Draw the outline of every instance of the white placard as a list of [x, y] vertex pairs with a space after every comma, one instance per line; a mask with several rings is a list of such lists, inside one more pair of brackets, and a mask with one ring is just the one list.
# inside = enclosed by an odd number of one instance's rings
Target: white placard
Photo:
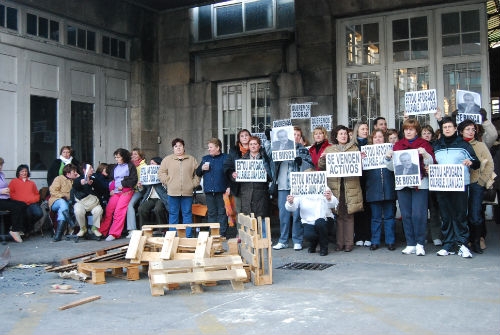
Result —
[[393, 154], [394, 169], [395, 179], [395, 185], [396, 189], [407, 187], [421, 186], [421, 182], [419, 158], [418, 149], [410, 149], [408, 150], [395, 151]]
[[272, 128], [283, 127], [288, 126], [292, 126], [292, 122], [291, 119], [283, 119], [281, 120], [275, 120], [274, 119]]
[[430, 90], [414, 91], [405, 93], [405, 111], [407, 115], [413, 115], [435, 113], [438, 107], [437, 100], [436, 89], [432, 89]]
[[382, 144], [366, 145], [361, 148], [361, 151], [365, 153], [366, 157], [362, 159], [363, 170], [368, 170], [372, 169], [385, 168], [386, 166], [385, 160], [385, 156], [388, 151], [393, 149], [393, 144], [389, 143], [384, 143]]
[[292, 104], [290, 105], [291, 119], [307, 119], [311, 117], [311, 103], [304, 103], [302, 104]]
[[327, 186], [327, 177], [325, 171], [318, 171], [314, 172], [290, 172], [290, 194], [294, 196], [308, 195], [317, 194], [323, 194]]
[[482, 124], [482, 116], [481, 114], [469, 113], [457, 113], [456, 117], [456, 121], [457, 125], [464, 121], [468, 119], [473, 121], [474, 123], [478, 124]]
[[351, 152], [328, 153], [326, 156], [326, 171], [328, 177], [362, 176], [361, 153], [358, 151]]
[[311, 131], [313, 134], [314, 129], [319, 126], [320, 126], [324, 127], [327, 131], [331, 131], [332, 129], [332, 116], [330, 115], [322, 115], [324, 116], [311, 117]]
[[241, 159], [235, 161], [237, 177], [236, 180], [238, 182], [267, 182], [267, 174], [264, 165], [264, 161], [260, 159]]
[[252, 133], [251, 136], [258, 137], [261, 141], [261, 142], [265, 140], [267, 140], [265, 133]]
[[480, 94], [475, 92], [463, 90], [456, 90], [456, 98], [457, 110], [461, 113], [474, 114], [479, 113], [481, 106], [481, 98]]
[[158, 165], [146, 165], [141, 168], [140, 173], [140, 177], [139, 179], [142, 185], [148, 185], [161, 183], [160, 179], [158, 177], [158, 171], [160, 166]]
[[429, 167], [429, 191], [464, 191], [465, 187], [464, 169], [464, 165], [460, 164], [430, 164]]
[[295, 144], [294, 139], [294, 128], [291, 126], [287, 126], [285, 127], [277, 127], [272, 129], [271, 134], [272, 143], [271, 144], [272, 157], [273, 161], [278, 161], [293, 160], [296, 156]]

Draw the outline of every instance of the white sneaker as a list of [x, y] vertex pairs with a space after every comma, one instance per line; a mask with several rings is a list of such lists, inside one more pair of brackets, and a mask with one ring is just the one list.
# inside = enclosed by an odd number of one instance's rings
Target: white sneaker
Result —
[[416, 247], [416, 255], [419, 256], [424, 256], [425, 254], [424, 246], [419, 244], [417, 244]]
[[113, 235], [109, 235], [105, 240], [106, 241], [111, 241], [115, 240], [115, 237]]
[[435, 239], [434, 238], [433, 243], [435, 246], [440, 246], [442, 245], [442, 241], [439, 239]]
[[274, 248], [272, 249], [278, 250], [288, 248], [288, 244], [284, 244], [284, 243], [279, 242], [271, 248]]
[[472, 258], [472, 255], [469, 249], [464, 245], [462, 245], [459, 250], [458, 255], [464, 258]]
[[416, 252], [416, 247], [414, 246], [407, 246], [406, 248], [402, 250], [402, 253], [405, 254], [409, 255], [410, 254], [415, 254]]
[[301, 244], [299, 243], [295, 243], [293, 248], [295, 251], [299, 251], [303, 249]]
[[132, 232], [133, 232], [131, 229], [129, 232], [128, 230], [128, 236], [127, 234], [126, 238], [129, 239], [132, 237]]
[[436, 254], [438, 255], [436, 256], [447, 256], [451, 254], [446, 250], [444, 249], [439, 250]]
[[364, 241], [360, 240], [361, 241], [358, 241], [354, 244], [357, 246], [363, 246], [364, 245]]
[[363, 245], [366, 247], [370, 247], [372, 245], [371, 241], [367, 240], [366, 240]]

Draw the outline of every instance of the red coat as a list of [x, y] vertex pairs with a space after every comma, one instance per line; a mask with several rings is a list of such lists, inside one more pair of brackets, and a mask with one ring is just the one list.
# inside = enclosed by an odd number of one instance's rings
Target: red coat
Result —
[[316, 148], [314, 144], [309, 148], [309, 152], [312, 160], [312, 162], [316, 170], [318, 170], [318, 163], [320, 156], [324, 151], [327, 147], [331, 145], [328, 141], [329, 140], [324, 140], [321, 145], [319, 151], [316, 151]]
[[10, 193], [10, 199], [20, 201], [25, 203], [28, 205], [37, 203], [40, 201], [40, 197], [39, 192], [35, 183], [27, 178], [26, 182], [19, 178], [14, 178], [16, 179], [12, 179], [9, 185]]

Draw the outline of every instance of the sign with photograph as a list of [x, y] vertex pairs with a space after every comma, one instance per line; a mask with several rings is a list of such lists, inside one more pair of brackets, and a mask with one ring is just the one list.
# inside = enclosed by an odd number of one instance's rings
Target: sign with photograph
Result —
[[146, 165], [141, 168], [139, 182], [143, 185], [148, 185], [161, 183], [160, 179], [158, 177], [158, 171], [160, 166], [158, 165]]
[[481, 106], [481, 98], [480, 94], [475, 92], [462, 90], [457, 90], [456, 93], [457, 110], [461, 113], [471, 114], [475, 114], [479, 113]]
[[288, 126], [292, 126], [292, 122], [291, 119], [283, 119], [281, 120], [274, 120], [273, 123], [272, 128], [275, 128]]
[[465, 191], [464, 165], [460, 164], [430, 164], [429, 167], [429, 191]]
[[469, 119], [470, 120], [477, 124], [482, 124], [482, 115], [478, 113], [477, 114], [473, 113], [472, 114], [466, 113], [457, 113], [456, 120], [457, 125], [459, 124], [465, 120]]
[[411, 149], [407, 150], [395, 151], [393, 154], [394, 169], [395, 179], [395, 184], [396, 188], [409, 187], [420, 186], [421, 182], [419, 156], [417, 149]]
[[236, 180], [238, 182], [267, 182], [267, 174], [264, 165], [264, 161], [259, 159], [241, 159], [235, 161], [237, 177]]
[[373, 169], [384, 168], [386, 167], [385, 156], [388, 151], [393, 149], [393, 144], [389, 143], [384, 143], [382, 144], [366, 145], [361, 148], [361, 151], [365, 153], [366, 157], [362, 159], [362, 164], [363, 170], [368, 170]]
[[352, 152], [348, 152], [328, 153], [325, 158], [326, 158], [326, 171], [328, 177], [362, 176], [361, 153], [358, 151], [354, 151]]
[[294, 139], [294, 128], [291, 126], [287, 126], [285, 127], [277, 127], [272, 129], [271, 134], [272, 143], [271, 144], [272, 157], [273, 161], [278, 161], [293, 160], [296, 156], [295, 144]]
[[311, 117], [311, 132], [313, 132], [316, 127], [320, 126], [324, 127], [327, 131], [331, 131], [332, 129], [332, 116], [330, 115], [322, 115], [324, 116]]
[[305, 103], [301, 104], [292, 104], [290, 105], [291, 115], [291, 119], [309, 119], [311, 116], [311, 103]]
[[323, 194], [327, 186], [327, 177], [325, 171], [317, 171], [313, 172], [290, 172], [290, 194], [294, 196], [306, 195], [319, 194]]
[[413, 115], [435, 113], [438, 107], [437, 100], [436, 89], [432, 89], [430, 90], [414, 91], [405, 93], [405, 111], [407, 115]]

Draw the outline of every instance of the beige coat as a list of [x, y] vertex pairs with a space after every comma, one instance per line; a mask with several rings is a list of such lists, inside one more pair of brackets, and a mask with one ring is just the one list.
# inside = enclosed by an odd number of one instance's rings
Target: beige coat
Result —
[[474, 139], [469, 142], [472, 146], [477, 157], [481, 164], [479, 169], [474, 170], [470, 168], [470, 184], [477, 182], [481, 186], [485, 187], [488, 181], [491, 177], [494, 169], [494, 165], [492, 155], [485, 144]]
[[73, 184], [73, 180], [68, 178], [63, 175], [60, 175], [55, 178], [49, 188], [50, 193], [49, 204], [49, 208], [51, 208], [53, 203], [57, 200], [63, 198], [68, 201], [70, 200], [70, 192], [72, 188]]
[[[353, 214], [357, 212], [363, 211], [363, 197], [360, 184], [360, 180], [358, 176], [353, 176], [351, 177], [328, 177], [327, 180], [328, 187], [332, 190], [333, 194], [339, 199], [341, 185], [340, 180], [344, 179], [345, 196], [348, 214]], [[351, 142], [345, 145], [345, 149], [341, 151], [339, 145], [334, 144], [326, 148], [324, 152], [326, 154], [330, 153], [354, 151], [359, 151], [359, 150], [355, 143]], [[325, 157], [321, 157], [318, 162], [319, 170], [326, 171], [326, 161]]]
[[193, 189], [200, 184], [200, 179], [195, 173], [198, 164], [196, 159], [192, 156], [184, 154], [183, 156], [179, 156], [172, 154], [165, 157], [162, 161], [158, 172], [158, 176], [163, 185], [165, 185], [169, 196], [193, 196]]

